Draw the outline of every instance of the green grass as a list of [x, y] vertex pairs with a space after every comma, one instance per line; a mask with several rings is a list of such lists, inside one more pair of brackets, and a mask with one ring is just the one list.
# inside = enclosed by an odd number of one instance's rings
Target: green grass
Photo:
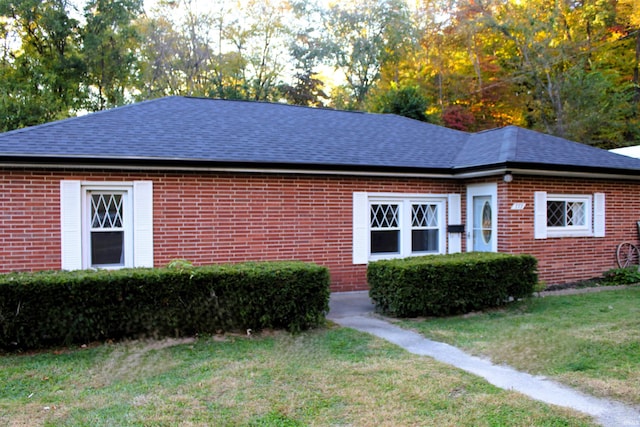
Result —
[[529, 299], [514, 304], [506, 309], [477, 314], [449, 318], [403, 321], [402, 325], [416, 330], [432, 339], [452, 344], [475, 354], [487, 356], [497, 363], [504, 363], [531, 373], [545, 375], [594, 395], [611, 398], [633, 404], [640, 404], [640, 307], [640, 287], [632, 287], [624, 290]]
[[252, 336], [203, 337], [189, 341], [144, 341], [97, 346], [92, 348], [0, 357], [0, 425], [19, 426], [73, 426], [84, 425], [107, 426], [173, 426], [177, 425], [254, 426], [396, 426], [400, 425], [447, 426], [591, 426], [590, 419], [574, 412], [533, 401], [516, 393], [498, 389], [478, 378], [427, 358], [412, 355], [382, 340], [348, 329], [330, 327], [297, 335], [275, 333]]

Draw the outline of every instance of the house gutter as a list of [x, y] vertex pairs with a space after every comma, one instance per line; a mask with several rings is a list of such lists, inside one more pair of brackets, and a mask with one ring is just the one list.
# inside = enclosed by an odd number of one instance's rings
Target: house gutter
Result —
[[215, 162], [198, 160], [143, 158], [101, 158], [71, 157], [59, 158], [43, 156], [0, 156], [0, 167], [9, 168], [56, 169], [118, 170], [160, 172], [191, 172], [304, 175], [354, 176], [365, 177], [438, 179], [446, 179], [461, 180], [499, 176], [504, 174], [574, 178], [640, 180], [640, 170], [634, 170], [599, 167], [583, 167], [557, 165], [507, 162], [489, 165], [447, 168], [430, 168], [390, 167], [370, 165], [334, 165], [283, 163]]

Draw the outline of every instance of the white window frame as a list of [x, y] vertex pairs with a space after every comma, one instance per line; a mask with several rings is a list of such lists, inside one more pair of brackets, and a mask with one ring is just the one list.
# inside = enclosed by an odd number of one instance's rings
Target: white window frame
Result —
[[[133, 267], [133, 233], [132, 196], [133, 184], [116, 186], [117, 185], [93, 185], [82, 186], [82, 196], [83, 200], [82, 205], [82, 255], [83, 261], [82, 266], [86, 269], [94, 268], [107, 269], [113, 269]], [[93, 230], [91, 224], [91, 199], [90, 194], [95, 193], [115, 194], [121, 194], [123, 206], [123, 223], [121, 229], [124, 234], [124, 258], [122, 264], [103, 265], [92, 265], [91, 258], [91, 235]]]
[[[545, 192], [536, 192], [534, 197], [535, 199], [535, 221], [534, 233], [536, 239], [542, 239], [558, 237], [604, 237], [605, 233], [605, 196], [603, 193], [587, 194], [548, 194]], [[570, 203], [584, 203], [585, 223], [581, 225], [563, 226], [547, 226], [547, 205], [551, 201]]]
[[61, 253], [61, 269], [66, 270], [75, 270], [92, 268], [90, 264], [89, 235], [89, 201], [87, 195], [89, 191], [116, 192], [126, 193], [125, 219], [125, 260], [124, 265], [112, 266], [100, 266], [100, 268], [145, 267], [153, 267], [153, 186], [152, 181], [114, 182], [99, 182], [72, 180], [62, 180], [60, 184]]
[[[361, 264], [382, 259], [390, 259], [432, 254], [445, 254], [447, 245], [446, 236], [446, 206], [449, 196], [445, 195], [412, 194], [398, 193], [354, 193], [354, 234], [353, 241], [354, 253], [353, 260], [354, 264]], [[399, 229], [399, 251], [395, 253], [371, 253], [371, 243], [370, 238], [372, 229], [370, 220], [371, 206], [377, 204], [391, 204], [398, 205]], [[438, 251], [412, 252], [412, 208], [413, 204], [429, 204], [437, 206], [438, 237]]]

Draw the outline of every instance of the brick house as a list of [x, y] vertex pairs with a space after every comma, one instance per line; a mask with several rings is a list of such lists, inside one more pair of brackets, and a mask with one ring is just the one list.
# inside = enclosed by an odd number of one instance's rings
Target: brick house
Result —
[[294, 259], [319, 263], [330, 268], [333, 291], [366, 289], [366, 263], [375, 259], [476, 250], [531, 254], [538, 258], [540, 278], [549, 285], [589, 278], [615, 267], [615, 247], [622, 241], [638, 241], [636, 221], [640, 219], [640, 160], [512, 126], [471, 134], [395, 116], [326, 110], [276, 104], [177, 97], [169, 97], [0, 134], [0, 180], [2, 184], [0, 222], [0, 271], [162, 266], [174, 259], [189, 259], [194, 265], [252, 260]]

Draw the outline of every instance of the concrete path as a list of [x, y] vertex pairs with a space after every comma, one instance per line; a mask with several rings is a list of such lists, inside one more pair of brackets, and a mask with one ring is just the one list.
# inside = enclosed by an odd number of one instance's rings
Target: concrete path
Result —
[[551, 404], [571, 408], [592, 416], [602, 425], [615, 427], [628, 426], [640, 426], [640, 410], [620, 403], [589, 396], [542, 377], [519, 372], [507, 366], [494, 365], [488, 360], [469, 355], [450, 345], [430, 340], [416, 333], [398, 327], [389, 322], [373, 315], [374, 307], [366, 291], [360, 292], [332, 293], [330, 301], [330, 311], [327, 318], [342, 326], [369, 333], [395, 344], [412, 353], [430, 357], [484, 378], [490, 383], [503, 389], [517, 391], [534, 399]]

